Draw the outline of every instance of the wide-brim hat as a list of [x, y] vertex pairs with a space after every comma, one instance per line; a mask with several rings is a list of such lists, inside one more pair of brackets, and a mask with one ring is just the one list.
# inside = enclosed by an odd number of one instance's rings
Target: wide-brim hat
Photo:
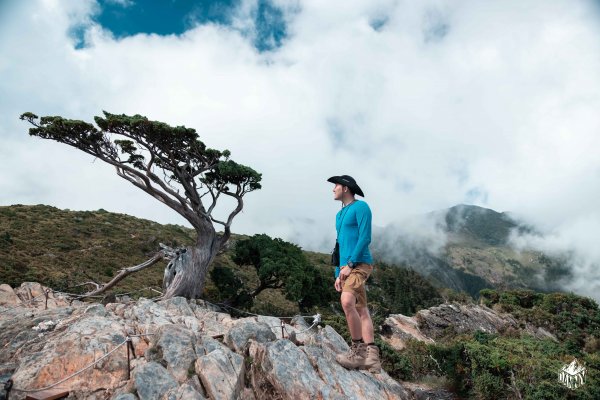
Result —
[[355, 179], [348, 175], [343, 175], [339, 176], [334, 176], [330, 177], [327, 181], [335, 184], [340, 184], [349, 188], [353, 194], [360, 195], [358, 196], [364, 197], [364, 194], [360, 187], [356, 183]]

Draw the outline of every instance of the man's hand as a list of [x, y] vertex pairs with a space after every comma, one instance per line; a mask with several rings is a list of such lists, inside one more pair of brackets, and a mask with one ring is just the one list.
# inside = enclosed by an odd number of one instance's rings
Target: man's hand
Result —
[[339, 277], [342, 282], [349, 276], [351, 272], [351, 268], [345, 265], [346, 266], [342, 266], [339, 275]]
[[341, 292], [342, 290], [343, 284], [345, 280], [349, 275], [351, 271], [351, 269], [350, 268], [346, 266], [342, 266], [339, 274], [338, 278], [336, 278], [334, 286], [336, 291]]

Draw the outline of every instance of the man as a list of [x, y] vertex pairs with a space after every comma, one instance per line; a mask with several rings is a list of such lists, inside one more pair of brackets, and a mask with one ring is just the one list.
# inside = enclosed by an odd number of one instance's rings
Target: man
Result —
[[365, 284], [373, 269], [373, 261], [368, 247], [371, 240], [371, 211], [367, 203], [356, 199], [355, 194], [364, 198], [364, 194], [353, 178], [347, 175], [330, 177], [327, 181], [335, 184], [333, 191], [335, 200], [342, 201], [342, 209], [336, 214], [336, 228], [338, 237], [340, 261], [335, 272], [335, 290], [341, 293], [341, 304], [345, 314], [352, 340], [352, 344], [348, 353], [335, 356], [338, 363], [348, 369], [367, 369], [371, 372], [379, 373], [381, 369], [378, 347], [374, 343], [374, 333], [373, 324], [367, 306]]

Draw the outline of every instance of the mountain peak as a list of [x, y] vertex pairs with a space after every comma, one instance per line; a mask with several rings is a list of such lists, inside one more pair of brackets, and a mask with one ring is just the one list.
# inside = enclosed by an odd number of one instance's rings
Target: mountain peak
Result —
[[445, 224], [445, 229], [448, 233], [480, 241], [490, 245], [505, 245], [508, 239], [511, 230], [518, 227], [518, 223], [505, 213], [500, 213], [496, 211], [478, 206], [472, 205], [461, 204], [452, 207], [447, 210], [444, 218]]

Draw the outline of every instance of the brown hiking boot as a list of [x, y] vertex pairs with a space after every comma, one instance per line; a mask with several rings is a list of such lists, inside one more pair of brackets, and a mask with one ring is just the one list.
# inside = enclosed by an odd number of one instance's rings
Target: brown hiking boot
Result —
[[355, 369], [364, 368], [366, 353], [367, 355], [367, 349], [365, 343], [357, 343], [359, 344], [352, 343], [349, 351], [344, 354], [340, 354], [336, 356], [336, 361], [342, 366], [348, 369]]
[[366, 346], [366, 355], [363, 369], [368, 369], [369, 372], [374, 373], [381, 373], [381, 363], [379, 353], [379, 347], [372, 345], [369, 346]]

